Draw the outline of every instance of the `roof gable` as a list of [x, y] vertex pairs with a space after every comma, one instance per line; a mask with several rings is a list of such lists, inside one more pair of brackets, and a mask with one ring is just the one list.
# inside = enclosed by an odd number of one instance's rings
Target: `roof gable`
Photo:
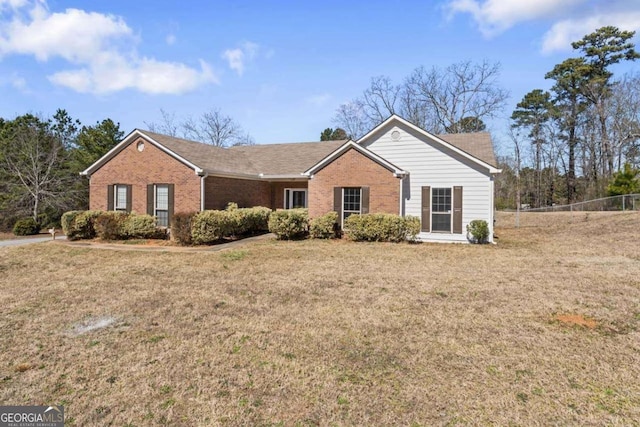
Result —
[[484, 168], [488, 169], [490, 173], [498, 173], [501, 171], [495, 167], [496, 163], [490, 136], [488, 133], [474, 133], [456, 134], [434, 135], [400, 117], [396, 115], [392, 115], [357, 141], [359, 145], [367, 146], [367, 143], [379, 132], [383, 129], [390, 126], [397, 125], [406, 127], [426, 139], [430, 143], [441, 146]]
[[356, 143], [352, 140], [348, 140], [338, 148], [315, 164], [304, 172], [304, 175], [311, 176], [331, 163], [349, 150], [354, 149], [377, 163], [378, 163], [392, 172], [397, 176], [401, 176], [406, 174], [406, 172], [388, 161], [369, 150], [365, 147]]

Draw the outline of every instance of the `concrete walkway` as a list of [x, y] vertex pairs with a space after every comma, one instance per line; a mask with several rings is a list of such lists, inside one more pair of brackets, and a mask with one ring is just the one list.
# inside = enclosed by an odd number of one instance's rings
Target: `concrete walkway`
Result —
[[164, 252], [213, 252], [240, 247], [253, 242], [272, 239], [276, 238], [274, 234], [269, 233], [261, 235], [246, 238], [230, 242], [213, 245], [199, 246], [154, 246], [141, 244], [111, 243], [103, 243], [95, 241], [69, 241], [64, 238], [57, 238], [55, 243], [69, 246], [96, 249], [102, 249], [122, 251]]
[[[21, 238], [8, 240], [4, 240], [0, 241], [0, 247], [9, 247], [25, 245], [29, 244], [45, 242], [53, 240], [51, 236], [45, 237], [35, 237]], [[62, 235], [63, 236], [56, 236], [56, 241], [61, 241], [66, 240], [66, 236]]]

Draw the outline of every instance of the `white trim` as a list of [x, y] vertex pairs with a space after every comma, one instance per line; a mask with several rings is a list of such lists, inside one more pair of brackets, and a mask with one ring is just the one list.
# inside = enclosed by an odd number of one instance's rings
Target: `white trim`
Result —
[[346, 143], [339, 147], [302, 174], [309, 177], [319, 170], [325, 167], [347, 151], [352, 148], [380, 164], [394, 173], [394, 177], [398, 177], [407, 174], [407, 172], [399, 168], [388, 161], [369, 150], [365, 147], [359, 145], [352, 140], [348, 140]]
[[[305, 194], [305, 206], [302, 208], [308, 208], [308, 188], [292, 188], [288, 187], [290, 188], [284, 188], [283, 191], [283, 209], [293, 209], [292, 207], [287, 208], [287, 205], [291, 206], [293, 201], [293, 192], [304, 192]], [[288, 192], [289, 190], [290, 194], [289, 200], [287, 200], [287, 190]]]
[[[129, 211], [129, 206], [127, 206], [127, 202], [129, 197], [128, 192], [128, 185], [126, 184], [113, 184], [113, 198], [114, 196], [113, 205], [114, 209], [113, 210], [117, 212], [120, 211], [125, 211], [125, 212]], [[125, 203], [124, 207], [119, 206], [118, 203], [118, 192], [119, 188], [124, 188], [125, 198]]]
[[403, 187], [404, 177], [403, 177], [398, 181], [400, 181], [399, 186], [399, 216], [404, 216], [404, 214], [402, 210], [403, 200]]
[[369, 132], [358, 140], [356, 144], [361, 144], [382, 128], [395, 121], [402, 124], [419, 133], [429, 138], [435, 142], [453, 151], [467, 159], [489, 170], [489, 173], [501, 173], [501, 170], [475, 157], [440, 138], [434, 135], [398, 116], [393, 114], [383, 122], [374, 128]]
[[121, 151], [138, 138], [141, 137], [162, 151], [191, 168], [198, 175], [204, 173], [203, 169], [185, 159], [176, 153], [170, 150], [143, 132], [136, 128], [119, 143], [103, 156], [86, 169], [80, 173], [80, 175], [89, 176], [98, 169], [114, 157]]
[[[344, 207], [345, 201], [344, 199], [345, 195], [345, 189], [349, 188], [350, 189], [358, 189], [360, 193], [360, 196], [359, 209], [357, 212], [358, 215], [362, 215], [362, 186], [359, 187], [355, 186], [349, 186], [345, 187], [341, 187], [341, 191], [342, 195], [341, 200], [341, 214], [340, 223], [341, 229], [344, 229], [344, 222], [345, 218], [344, 215], [345, 211]], [[356, 211], [348, 211], [346, 212], [350, 212], [354, 215]]]

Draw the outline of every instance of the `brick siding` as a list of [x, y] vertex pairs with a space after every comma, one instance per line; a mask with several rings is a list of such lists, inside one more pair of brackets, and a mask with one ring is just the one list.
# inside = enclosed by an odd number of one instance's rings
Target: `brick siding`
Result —
[[370, 190], [370, 213], [386, 213], [399, 214], [399, 197], [400, 187], [399, 178], [394, 177], [392, 172], [354, 149], [350, 149], [319, 171], [314, 176], [309, 182], [309, 217], [314, 218], [333, 210], [333, 187], [357, 187], [368, 186]]
[[205, 178], [205, 209], [224, 209], [230, 201], [237, 203], [239, 207], [249, 207], [260, 206], [271, 207], [271, 194], [270, 183], [265, 181], [238, 179], [213, 176]]
[[[147, 207], [147, 185], [157, 183], [174, 184], [174, 212], [187, 211], [198, 211], [200, 207], [200, 177], [195, 174], [194, 170], [170, 156], [142, 138], [137, 138], [119, 153], [90, 176], [90, 210], [107, 210], [107, 186], [115, 184], [127, 184], [132, 185], [132, 210], [138, 213], [146, 213]], [[138, 141], [144, 141], [144, 149], [141, 153], [137, 149]]]
[[292, 182], [272, 182], [272, 198], [273, 202], [272, 207], [274, 209], [280, 209], [284, 208], [284, 190], [287, 188], [293, 188], [306, 189], [308, 184], [306, 181], [302, 182], [298, 181]]

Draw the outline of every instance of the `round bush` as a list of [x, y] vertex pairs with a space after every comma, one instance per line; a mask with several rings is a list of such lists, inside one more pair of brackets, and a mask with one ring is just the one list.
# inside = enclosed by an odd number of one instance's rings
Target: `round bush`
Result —
[[483, 220], [472, 220], [467, 226], [467, 237], [470, 242], [479, 244], [483, 244], [488, 242], [489, 232], [489, 228], [487, 222]]
[[13, 228], [13, 233], [17, 236], [35, 235], [39, 233], [40, 229], [39, 225], [32, 217], [27, 218], [19, 219], [15, 224]]

